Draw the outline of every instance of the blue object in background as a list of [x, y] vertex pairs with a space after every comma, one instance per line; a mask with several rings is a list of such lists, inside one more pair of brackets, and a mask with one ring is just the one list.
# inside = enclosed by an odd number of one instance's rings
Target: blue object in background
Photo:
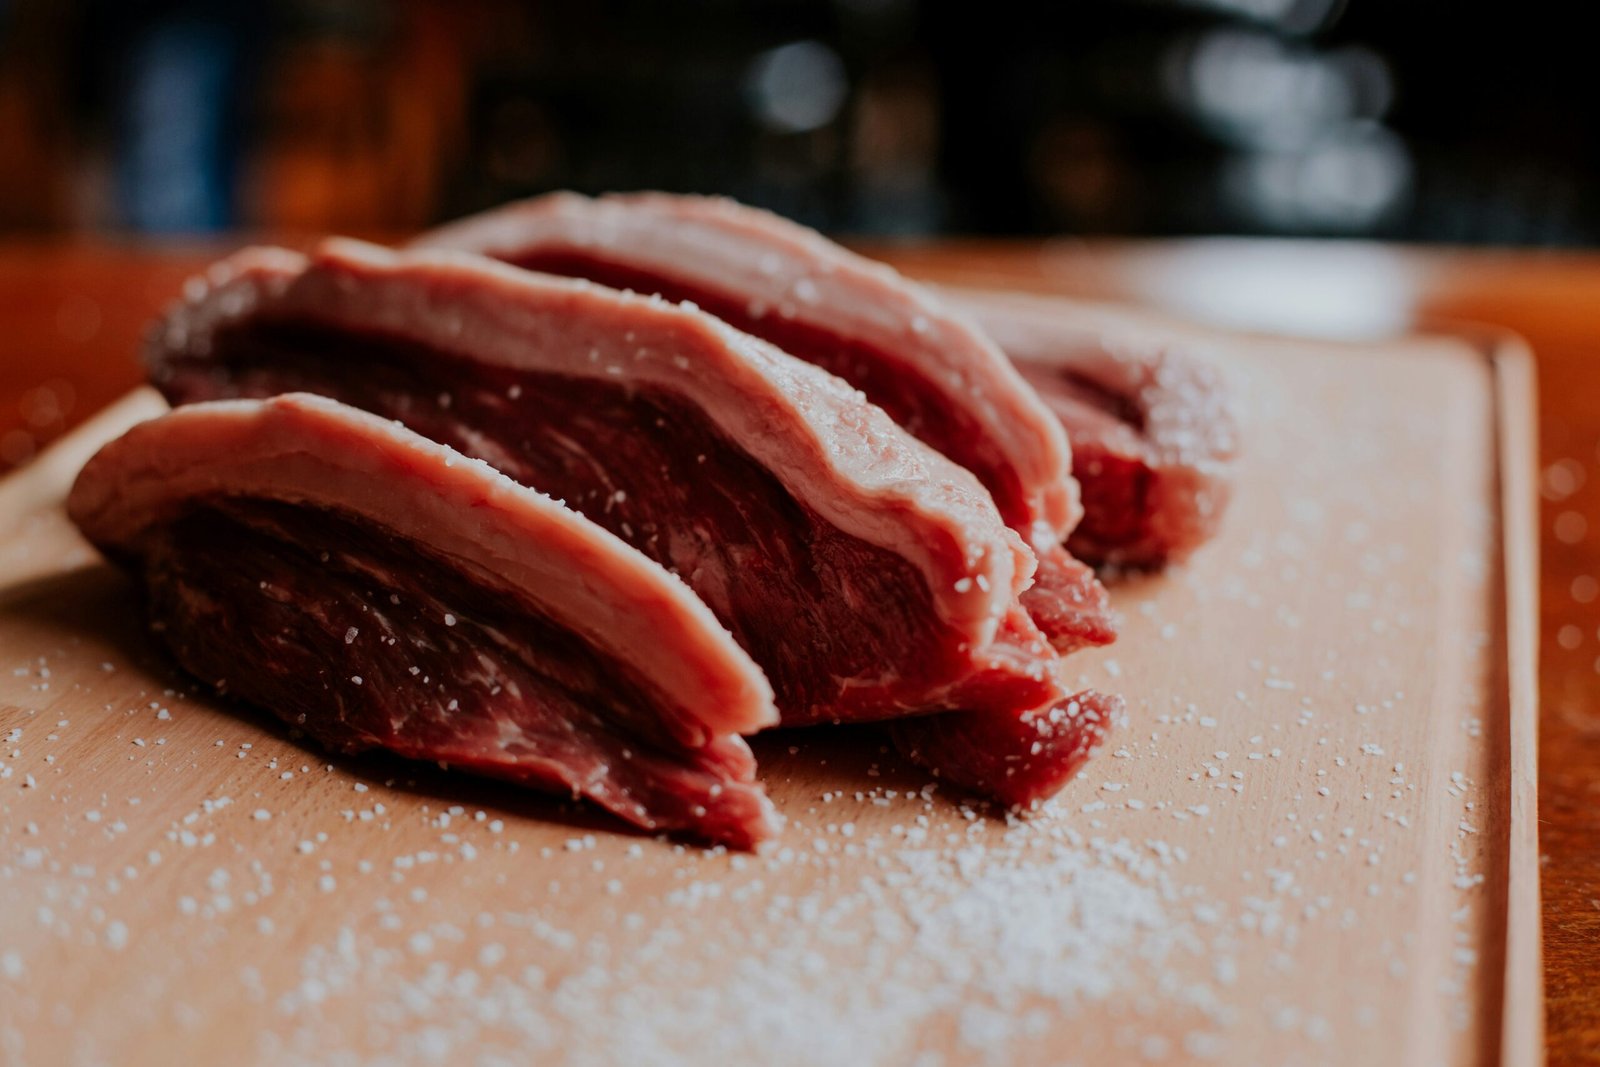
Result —
[[126, 224], [149, 233], [223, 229], [233, 221], [233, 165], [231, 140], [227, 131], [232, 54], [228, 34], [216, 24], [183, 21], [156, 25], [134, 46], [129, 57], [129, 79], [119, 118], [118, 199]]
[[238, 130], [253, 20], [239, 9], [253, 6], [198, 2], [167, 6], [150, 18], [121, 22], [130, 31], [112, 84], [108, 110], [112, 125], [118, 222], [129, 228], [150, 233], [215, 232], [238, 222], [237, 180], [242, 139]]

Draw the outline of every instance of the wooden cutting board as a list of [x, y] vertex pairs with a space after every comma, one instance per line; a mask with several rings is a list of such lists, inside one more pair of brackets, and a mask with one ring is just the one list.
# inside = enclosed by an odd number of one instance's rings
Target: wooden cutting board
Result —
[[[1113, 585], [1125, 631], [1116, 647], [1073, 660], [1084, 682], [1126, 694], [1131, 722], [1043, 815], [1001, 818], [904, 767], [869, 729], [758, 738], [761, 773], [788, 824], [778, 850], [737, 856], [630, 834], [584, 809], [386, 758], [332, 760], [260, 715], [226, 706], [181, 678], [143, 632], [134, 590], [78, 540], [58, 505], [77, 467], [98, 443], [161, 406], [149, 393], [130, 396], [0, 488], [0, 1064], [342, 1063], [969, 1063], [1532, 1064], [1542, 1057], [1536, 843], [1531, 381], [1515, 344], [1441, 335], [1361, 347], [1188, 332], [1213, 345], [1240, 398], [1246, 439], [1236, 499], [1221, 538], [1181, 568]], [[1096, 312], [1137, 330], [1169, 330], [1117, 312]]]

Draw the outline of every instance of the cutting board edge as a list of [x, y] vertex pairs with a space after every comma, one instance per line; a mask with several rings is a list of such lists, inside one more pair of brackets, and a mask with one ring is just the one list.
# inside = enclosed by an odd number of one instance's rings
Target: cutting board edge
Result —
[[1473, 331], [1490, 361], [1494, 381], [1502, 588], [1509, 760], [1508, 893], [1500, 1058], [1503, 1064], [1542, 1065], [1545, 1061], [1545, 1018], [1538, 818], [1538, 734], [1539, 548], [1538, 535], [1536, 373], [1532, 350], [1518, 334], [1498, 328], [1475, 327]]

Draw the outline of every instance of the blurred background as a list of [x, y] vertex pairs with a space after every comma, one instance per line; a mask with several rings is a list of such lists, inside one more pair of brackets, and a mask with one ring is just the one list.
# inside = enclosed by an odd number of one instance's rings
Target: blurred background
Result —
[[835, 232], [859, 234], [1330, 235], [1445, 242], [1586, 245], [1600, 240], [1600, 109], [1588, 40], [1556, 0], [1075, 0], [1030, 4], [889, 0], [622, 2], [599, 0], [289, 0], [275, 4], [213, 0], [0, 0], [0, 233], [190, 234], [236, 229], [395, 233], [543, 189], [660, 189], [727, 193]]

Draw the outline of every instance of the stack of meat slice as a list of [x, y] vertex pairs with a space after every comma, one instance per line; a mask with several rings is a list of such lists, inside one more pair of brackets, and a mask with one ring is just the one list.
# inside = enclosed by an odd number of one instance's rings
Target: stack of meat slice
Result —
[[897, 743], [949, 781], [1021, 806], [1051, 795], [1069, 779], [1118, 709], [1114, 698], [1064, 691], [1054, 651], [1019, 600], [1033, 576], [1035, 558], [972, 475], [912, 438], [844, 382], [700, 311], [583, 282], [527, 272], [472, 255], [422, 251], [398, 254], [355, 242], [333, 241], [310, 260], [281, 250], [251, 250], [224, 262], [167, 320], [149, 350], [154, 381], [174, 404], [302, 391], [318, 393], [398, 421], [565, 502], [684, 579], [766, 672], [784, 724], [894, 719]]
[[[583, 795], [637, 824], [749, 846], [775, 826], [739, 735], [771, 725], [885, 721], [898, 747], [947, 781], [1015, 806], [1035, 805], [1064, 786], [1122, 711], [1118, 698], [1065, 688], [1060, 656], [1115, 637], [1106, 591], [1063, 542], [1099, 561], [1147, 563], [1181, 553], [1206, 533], [1225, 499], [1218, 474], [1231, 448], [1231, 425], [1202, 405], [1216, 390], [1166, 357], [1104, 360], [1029, 306], [940, 297], [795, 225], [729, 202], [650, 194], [594, 200], [559, 194], [460, 222], [398, 251], [330, 240], [312, 255], [253, 248], [216, 265], [160, 324], [147, 351], [153, 381], [180, 410], [108, 447], [80, 479], [72, 511], [92, 540], [145, 575], [157, 628], [186, 668], [344, 748], [377, 746]], [[1085, 518], [1064, 425], [1090, 467]]]

